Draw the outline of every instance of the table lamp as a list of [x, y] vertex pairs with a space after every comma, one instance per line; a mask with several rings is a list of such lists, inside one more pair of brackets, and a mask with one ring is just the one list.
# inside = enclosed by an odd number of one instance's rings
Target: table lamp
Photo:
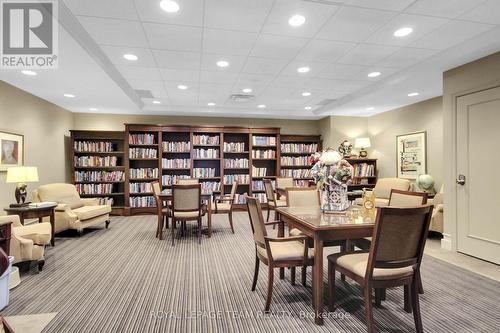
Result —
[[18, 204], [11, 204], [11, 207], [19, 207], [27, 205], [25, 203], [27, 191], [26, 190], [28, 182], [39, 182], [37, 167], [20, 166], [22, 167], [12, 167], [7, 169], [6, 183], [18, 183], [15, 192], [15, 197]]
[[360, 149], [359, 152], [359, 157], [364, 158], [366, 158], [367, 157], [367, 153], [366, 148], [372, 147], [371, 146], [370, 138], [357, 138], [355, 141], [355, 147], [356, 149]]

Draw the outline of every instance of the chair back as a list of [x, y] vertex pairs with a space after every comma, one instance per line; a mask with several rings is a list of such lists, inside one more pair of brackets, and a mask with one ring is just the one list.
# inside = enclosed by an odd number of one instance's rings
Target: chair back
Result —
[[198, 178], [179, 178], [177, 184], [180, 185], [191, 185], [200, 183]]
[[310, 207], [312, 206], [317, 207], [321, 206], [320, 202], [320, 198], [319, 191], [315, 188], [311, 187], [307, 188], [294, 187], [286, 189], [286, 198], [287, 206], [292, 207], [303, 207], [307, 206]]
[[193, 184], [189, 185], [172, 185], [172, 206], [173, 212], [187, 212], [200, 211], [201, 215], [201, 184]]
[[373, 190], [376, 198], [389, 199], [390, 197], [391, 190], [394, 189], [405, 191], [409, 190], [411, 185], [410, 181], [406, 179], [396, 178], [379, 178]]
[[275, 198], [274, 191], [271, 180], [269, 179], [264, 179], [264, 188], [266, 196], [268, 202], [276, 202]]
[[420, 192], [400, 191], [402, 190], [392, 189], [389, 200], [389, 206], [400, 207], [412, 207], [424, 205], [427, 203], [428, 195], [427, 193]]
[[156, 207], [159, 209], [161, 209], [163, 205], [163, 203], [159, 196], [159, 195], [161, 192], [161, 188], [159, 182], [154, 182], [150, 185], [152, 185], [153, 192], [155, 199], [156, 203]]
[[[377, 214], [368, 262], [366, 276], [371, 278], [374, 268], [399, 268], [411, 266], [418, 269], [421, 261], [430, 223], [433, 208], [432, 204], [410, 208], [392, 207], [384, 207], [378, 208]], [[404, 234], [404, 240], [401, 239]]]
[[255, 197], [245, 196], [248, 210], [249, 217], [251, 224], [254, 240], [257, 246], [265, 248], [265, 237], [267, 236], [267, 232], [265, 226], [264, 220], [260, 203]]
[[285, 188], [294, 187], [294, 179], [290, 177], [280, 177], [276, 178], [276, 187], [279, 188]]
[[238, 183], [237, 181], [233, 181], [231, 190], [230, 195], [230, 199], [234, 199], [237, 191]]

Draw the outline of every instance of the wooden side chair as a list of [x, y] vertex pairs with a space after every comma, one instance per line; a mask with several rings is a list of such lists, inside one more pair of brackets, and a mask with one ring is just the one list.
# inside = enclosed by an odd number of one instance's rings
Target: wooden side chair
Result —
[[197, 221], [198, 225], [198, 243], [201, 244], [201, 239], [202, 217], [206, 214], [206, 210], [205, 210], [201, 200], [201, 184], [194, 184], [190, 185], [172, 185], [172, 205], [171, 209], [172, 227], [172, 246], [174, 246], [175, 231], [178, 220], [181, 222], [181, 232], [184, 232], [186, 221]]
[[[418, 279], [422, 257], [431, 218], [433, 205], [411, 208], [383, 207], [378, 209], [374, 230], [373, 239], [369, 252], [356, 252], [338, 253], [328, 256], [328, 277], [329, 307], [332, 312], [334, 308], [335, 292], [335, 277], [336, 271], [341, 272], [361, 285], [363, 289], [367, 327], [369, 333], [374, 332], [372, 305], [372, 288], [379, 289], [404, 286], [405, 293], [411, 300], [411, 305], [417, 332], [423, 332], [422, 322], [420, 314], [418, 290]], [[404, 243], [400, 241], [400, 235], [406, 235]]]
[[237, 181], [233, 181], [231, 189], [230, 194], [224, 195], [214, 195], [212, 206], [213, 210], [212, 209], [212, 214], [227, 213], [232, 233], [234, 234], [233, 217], [233, 206], [235, 199], [237, 191], [238, 185]]
[[256, 198], [252, 197], [246, 196], [249, 217], [251, 224], [255, 245], [255, 251], [256, 255], [254, 276], [251, 290], [255, 291], [258, 277], [260, 261], [269, 267], [268, 280], [268, 291], [265, 306], [265, 312], [269, 311], [272, 297], [274, 274], [274, 268], [295, 267], [301, 267], [305, 265], [312, 265], [314, 260], [313, 250], [309, 250], [306, 244], [307, 236], [298, 236], [281, 238], [267, 237], [266, 225], [273, 225], [283, 223], [280, 221], [264, 222], [263, 216], [260, 203]]
[[[276, 187], [279, 188], [284, 188], [284, 189], [293, 187], [295, 186], [294, 182], [294, 178], [290, 177], [277, 177], [275, 181]], [[285, 197], [278, 195], [277, 198], [281, 200], [286, 200], [286, 197]]]
[[264, 187], [267, 200], [268, 208], [266, 221], [269, 221], [270, 215], [270, 211], [273, 210], [276, 212], [276, 208], [281, 207], [285, 207], [286, 205], [286, 200], [281, 200], [283, 199], [278, 200], [276, 195], [275, 195], [271, 180], [269, 179], [264, 179]]
[[168, 206], [159, 196], [161, 192], [161, 188], [159, 182], [153, 182], [152, 185], [154, 195], [156, 203], [158, 221], [157, 224], [156, 238], [162, 240], [163, 230], [164, 224], [168, 230], [169, 226], [169, 219], [171, 212]]
[[200, 183], [198, 178], [179, 178], [177, 182], [178, 185], [191, 185]]

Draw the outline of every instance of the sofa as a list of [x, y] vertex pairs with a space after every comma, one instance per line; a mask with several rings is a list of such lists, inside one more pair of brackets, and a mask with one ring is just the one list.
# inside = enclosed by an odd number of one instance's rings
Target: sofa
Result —
[[85, 228], [104, 223], [107, 229], [110, 222], [109, 215], [111, 211], [111, 205], [100, 205], [98, 199], [88, 198], [81, 198], [74, 185], [62, 183], [42, 185], [32, 193], [34, 202], [45, 202], [49, 201], [58, 203], [55, 212], [55, 233], [70, 229], [77, 230], [81, 235]]
[[[389, 201], [392, 189], [404, 191], [409, 191], [411, 186], [410, 181], [406, 179], [396, 178], [379, 178], [373, 190], [375, 197], [375, 207], [384, 207], [389, 205]], [[358, 205], [362, 205], [363, 199], [358, 197], [355, 202]]]

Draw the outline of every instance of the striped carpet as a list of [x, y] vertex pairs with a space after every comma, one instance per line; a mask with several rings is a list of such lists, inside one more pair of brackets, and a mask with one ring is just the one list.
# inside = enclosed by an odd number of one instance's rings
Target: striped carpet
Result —
[[[250, 291], [254, 265], [254, 250], [250, 227], [246, 213], [236, 213], [235, 218], [236, 234], [231, 234], [226, 216], [215, 216], [214, 226], [215, 231], [211, 239], [204, 237], [200, 246], [191, 232], [172, 247], [169, 233], [166, 240], [160, 241], [154, 238], [156, 216], [114, 217], [109, 230], [99, 229], [87, 231], [81, 238], [70, 234], [56, 239], [56, 247], [47, 249], [45, 270], [39, 274], [31, 273], [24, 275], [21, 285], [11, 291], [11, 304], [3, 311], [3, 315], [17, 315], [58, 312], [43, 332], [318, 332], [365, 332], [364, 310], [361, 290], [355, 282], [337, 283], [338, 309], [327, 318], [323, 327], [313, 325], [311, 303], [311, 277], [309, 268], [308, 287], [291, 286], [288, 272], [285, 280], [276, 279], [271, 314], [266, 316], [262, 314], [266, 292], [267, 268], [262, 264], [256, 292]], [[430, 257], [425, 256], [422, 272], [425, 294], [421, 296], [421, 309], [425, 332], [497, 332], [500, 325], [500, 284], [488, 279]], [[402, 289], [388, 290], [386, 301], [373, 311], [378, 332], [414, 332], [413, 316], [402, 311]]]

